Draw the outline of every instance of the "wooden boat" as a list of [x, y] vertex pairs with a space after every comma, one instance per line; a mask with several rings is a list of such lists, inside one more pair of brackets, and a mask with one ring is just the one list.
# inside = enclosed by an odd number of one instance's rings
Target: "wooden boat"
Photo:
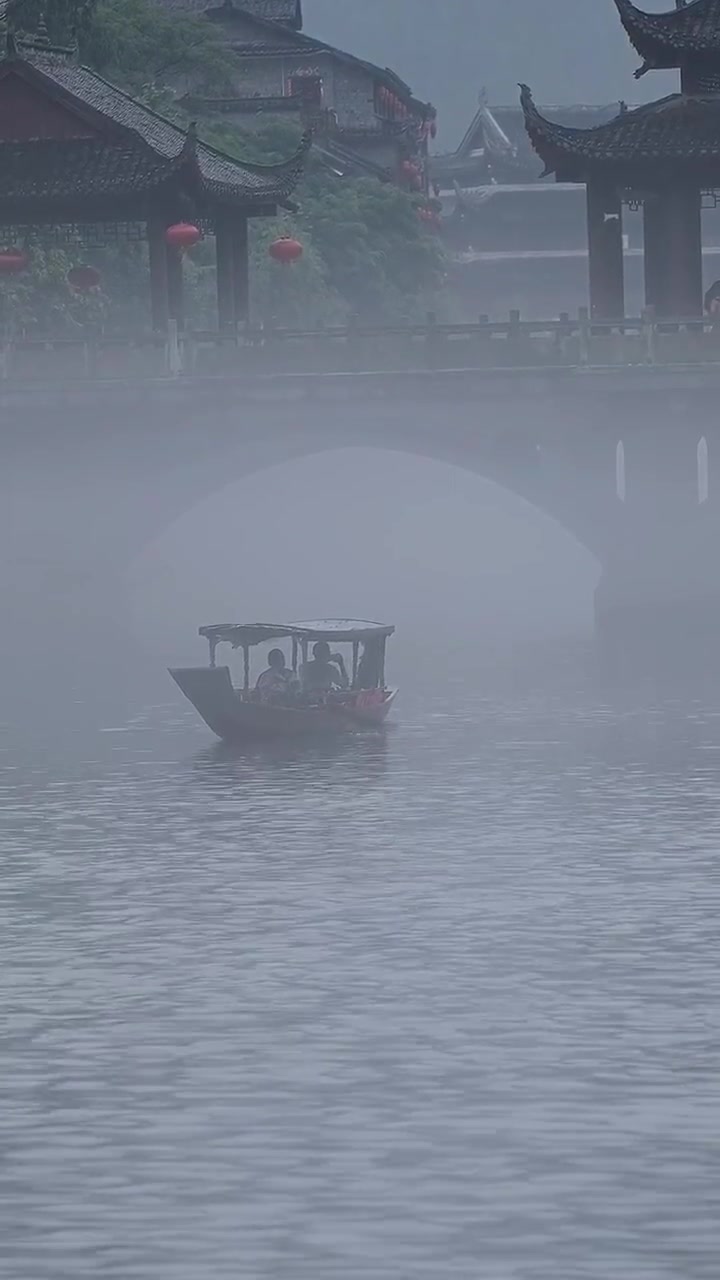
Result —
[[[385, 721], [397, 694], [385, 685], [385, 657], [387, 640], [394, 632], [394, 626], [354, 620], [325, 619], [318, 621], [283, 624], [261, 623], [239, 624], [217, 624], [200, 628], [199, 634], [208, 640], [210, 656], [208, 667], [171, 668], [169, 673], [212, 731], [224, 741], [245, 741], [276, 738], [293, 738], [305, 735], [336, 735], [379, 726]], [[290, 645], [292, 678], [285, 693], [267, 694], [251, 684], [251, 653], [256, 646], [279, 641]], [[331, 661], [337, 664], [348, 687], [320, 691], [305, 687], [303, 676], [307, 670], [310, 647], [320, 642], [350, 646], [351, 672], [347, 672], [341, 655], [333, 653]], [[216, 665], [217, 647], [225, 642], [243, 653], [243, 685], [239, 688], [234, 685], [229, 667]]]

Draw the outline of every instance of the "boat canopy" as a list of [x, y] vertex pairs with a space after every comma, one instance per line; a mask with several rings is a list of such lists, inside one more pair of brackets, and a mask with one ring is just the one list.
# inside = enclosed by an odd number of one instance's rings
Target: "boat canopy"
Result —
[[320, 640], [350, 643], [387, 638], [394, 633], [394, 626], [361, 620], [341, 619], [323, 619], [291, 623], [269, 623], [261, 622], [241, 624], [233, 623], [215, 624], [199, 628], [199, 634], [208, 640], [213, 647], [220, 643], [229, 643], [235, 648], [245, 648], [277, 639], [290, 638], [308, 643]]

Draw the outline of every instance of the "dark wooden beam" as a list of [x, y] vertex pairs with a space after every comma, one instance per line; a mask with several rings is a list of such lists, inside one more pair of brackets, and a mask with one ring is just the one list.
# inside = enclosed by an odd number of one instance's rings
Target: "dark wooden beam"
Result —
[[619, 189], [611, 184], [592, 178], [587, 184], [587, 207], [590, 304], [592, 319], [621, 319], [624, 315], [624, 272], [622, 226], [622, 207]]
[[702, 245], [701, 198], [700, 188], [677, 183], [666, 193], [667, 249], [668, 275], [666, 304], [669, 314], [682, 318], [703, 316]]
[[237, 323], [246, 323], [249, 317], [249, 247], [248, 218], [243, 216], [236, 216], [233, 221], [232, 231], [233, 278], [235, 319]]
[[169, 315], [167, 256], [167, 248], [165, 240], [166, 220], [159, 216], [152, 216], [147, 223], [147, 235], [148, 243], [152, 324], [154, 329], [166, 332]]
[[665, 241], [664, 209], [661, 196], [658, 192], [646, 195], [643, 204], [644, 281], [646, 306], [654, 308], [658, 315], [663, 314], [665, 305], [664, 298], [666, 286], [666, 268], [667, 247]]
[[677, 183], [647, 196], [644, 203], [644, 247], [646, 302], [654, 307], [657, 315], [680, 319], [702, 316], [703, 306], [701, 196], [699, 188]]
[[215, 221], [216, 267], [218, 321], [220, 330], [231, 330], [235, 328], [236, 318], [234, 276], [234, 259], [233, 228], [231, 220], [227, 213], [223, 211], [217, 215]]
[[166, 251], [168, 292], [168, 306], [169, 318], [176, 321], [179, 332], [184, 328], [184, 318], [183, 263], [181, 251], [168, 245]]

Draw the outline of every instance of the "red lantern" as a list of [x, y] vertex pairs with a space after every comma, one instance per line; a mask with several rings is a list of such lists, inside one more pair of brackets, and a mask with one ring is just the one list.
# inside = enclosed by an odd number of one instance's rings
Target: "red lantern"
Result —
[[201, 233], [198, 227], [192, 224], [184, 222], [179, 222], [168, 227], [165, 232], [165, 239], [168, 246], [182, 252], [195, 246], [201, 240]]
[[282, 236], [271, 243], [268, 250], [270, 257], [275, 261], [284, 265], [289, 265], [295, 262], [301, 258], [304, 250], [302, 244], [297, 240], [289, 236]]
[[93, 289], [98, 287], [101, 282], [101, 274], [97, 268], [89, 265], [79, 265], [69, 269], [67, 273], [67, 280], [72, 289], [81, 293], [88, 293]]
[[430, 135], [433, 140], [437, 137], [437, 123], [435, 119], [433, 119], [430, 124]]
[[26, 269], [29, 264], [29, 259], [28, 255], [24, 250], [15, 248], [0, 249], [0, 274], [7, 275], [19, 273]]

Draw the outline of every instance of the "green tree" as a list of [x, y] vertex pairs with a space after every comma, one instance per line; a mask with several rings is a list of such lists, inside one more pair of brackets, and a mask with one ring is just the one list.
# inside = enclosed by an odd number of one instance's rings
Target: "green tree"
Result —
[[80, 47], [82, 60], [106, 77], [136, 92], [152, 88], [157, 89], [189, 80], [199, 91], [211, 87], [215, 93], [230, 87], [236, 63], [230, 50], [222, 43], [213, 27], [207, 20], [164, 8], [144, 0], [97, 0], [81, 34]]
[[[319, 266], [313, 305], [320, 305], [323, 280], [329, 307], [370, 320], [399, 320], [416, 318], [427, 309], [440, 305], [444, 274], [444, 257], [438, 238], [426, 228], [418, 216], [419, 199], [390, 184], [372, 178], [344, 179], [330, 173], [311, 150], [304, 176], [293, 197], [298, 212], [285, 214], [271, 232], [296, 234], [306, 247], [306, 254]], [[272, 164], [286, 158], [299, 143], [300, 128], [280, 119], [252, 128], [242, 128], [207, 118], [199, 123], [206, 140], [241, 159]], [[255, 270], [259, 273], [258, 294], [266, 299], [272, 296], [272, 280], [279, 270], [270, 261], [255, 258]], [[266, 242], [268, 237], [257, 229], [255, 237]]]

